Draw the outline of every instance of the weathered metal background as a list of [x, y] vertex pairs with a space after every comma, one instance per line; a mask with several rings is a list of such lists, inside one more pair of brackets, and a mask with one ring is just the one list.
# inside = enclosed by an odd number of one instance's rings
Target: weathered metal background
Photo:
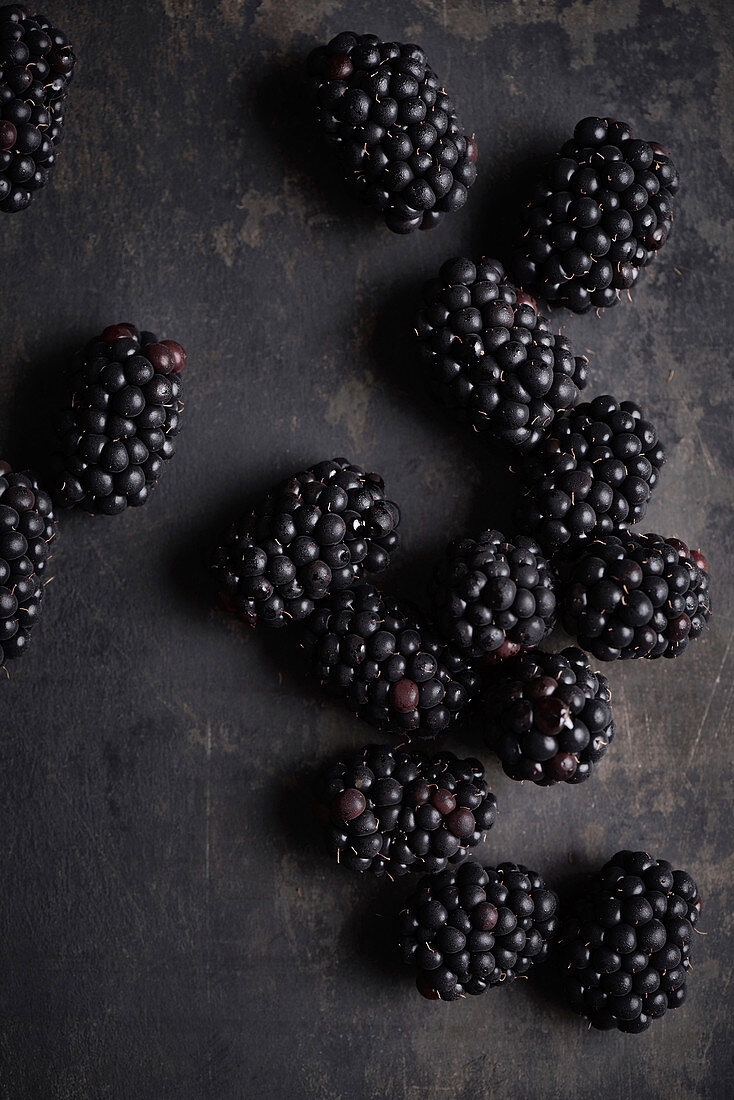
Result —
[[[30, 459], [43, 436], [44, 404], [64, 348], [110, 322], [133, 318], [188, 347], [186, 420], [177, 456], [147, 507], [119, 518], [64, 517], [45, 614], [30, 653], [2, 688], [0, 731], [0, 1091], [5, 1098], [289, 1098], [664, 1097], [669, 1100], [732, 1095], [732, 680], [732, 278], [732, 14], [727, 0], [571, 0], [288, 3], [58, 0], [51, 13], [72, 35], [81, 59], [72, 91], [68, 137], [53, 183], [24, 214], [0, 221], [2, 360], [0, 368], [0, 449], [15, 463]], [[310, 823], [306, 785], [314, 766], [372, 734], [305, 686], [293, 669], [288, 641], [249, 635], [211, 607], [200, 557], [217, 528], [249, 493], [312, 461], [342, 453], [381, 471], [403, 511], [404, 547], [388, 583], [418, 597], [439, 547], [464, 527], [507, 523], [514, 484], [501, 462], [426, 403], [410, 362], [410, 305], [421, 282], [449, 255], [500, 246], [520, 165], [565, 139], [579, 116], [617, 114], [674, 151], [683, 182], [675, 234], [630, 302], [601, 317], [556, 317], [592, 361], [592, 391], [639, 399], [658, 424], [670, 456], [645, 526], [704, 547], [712, 566], [716, 613], [709, 632], [682, 660], [611, 667], [620, 732], [595, 782], [549, 791], [512, 783], [487, 761], [502, 811], [486, 856], [524, 861], [561, 881], [625, 847], [644, 847], [694, 871], [706, 901], [687, 1005], [638, 1038], [590, 1032], [559, 1003], [549, 977], [457, 1004], [425, 1003], [387, 952], [386, 919], [405, 889], [351, 878], [322, 856]], [[348, 26], [423, 44], [480, 143], [480, 178], [465, 209], [432, 233], [397, 239], [329, 184], [293, 119], [299, 63], [312, 46]], [[480, 752], [471, 730], [460, 747]]]

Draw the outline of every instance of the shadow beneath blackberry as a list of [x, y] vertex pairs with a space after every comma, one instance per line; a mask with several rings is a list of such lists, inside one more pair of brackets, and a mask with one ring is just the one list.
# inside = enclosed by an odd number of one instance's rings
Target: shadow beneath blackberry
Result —
[[547, 135], [537, 142], [525, 146], [522, 150], [514, 152], [509, 150], [499, 159], [493, 160], [491, 176], [482, 178], [481, 190], [475, 205], [475, 239], [477, 243], [477, 256], [484, 255], [500, 260], [511, 279], [510, 262], [521, 229], [522, 217], [543, 164], [557, 147], [547, 142]]
[[352, 241], [356, 233], [371, 234], [375, 231], [387, 232], [380, 216], [356, 199], [350, 192], [337, 159], [322, 139], [313, 120], [305, 84], [305, 55], [294, 55], [272, 62], [253, 80], [243, 80], [242, 106], [253, 110], [254, 117], [267, 141], [274, 146], [290, 177], [294, 178], [311, 216], [318, 219], [334, 217], [335, 224], [330, 225], [330, 232], [336, 232]]
[[14, 470], [29, 469], [36, 473], [42, 486], [48, 485], [52, 457], [56, 448], [56, 419], [66, 397], [66, 368], [72, 354], [89, 336], [88, 329], [80, 329], [66, 332], [60, 352], [58, 334], [40, 341], [31, 358], [24, 366], [19, 383], [6, 404], [7, 412], [3, 423], [1, 457], [10, 463]]
[[410, 995], [412, 974], [410, 968], [403, 964], [398, 949], [399, 925], [398, 917], [409, 896], [416, 887], [419, 876], [406, 875], [394, 882], [364, 875], [365, 885], [370, 891], [353, 906], [342, 928], [341, 939], [341, 949], [344, 955], [354, 955], [371, 973], [380, 974], [382, 982], [389, 981], [395, 990], [402, 988]]

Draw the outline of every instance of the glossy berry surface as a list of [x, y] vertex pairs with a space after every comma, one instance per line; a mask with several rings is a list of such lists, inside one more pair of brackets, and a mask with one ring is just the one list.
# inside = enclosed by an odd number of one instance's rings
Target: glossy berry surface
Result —
[[645, 517], [649, 501], [665, 460], [665, 454], [654, 425], [644, 418], [638, 404], [605, 395], [579, 405], [570, 412], [557, 417], [546, 440], [524, 463], [523, 475], [528, 487], [527, 499], [522, 508], [523, 525], [548, 553], [570, 549], [592, 538], [613, 534], [617, 529], [637, 523]]
[[393, 750], [385, 746], [371, 746], [333, 765], [323, 776], [317, 790], [320, 814], [326, 826], [328, 847], [339, 863], [353, 869], [396, 878], [409, 872], [436, 873], [462, 862], [471, 848], [476, 846], [495, 822], [498, 803], [486, 784], [483, 765], [476, 759], [461, 760], [447, 750], [432, 757], [419, 750]]
[[501, 759], [505, 773], [512, 779], [548, 786], [561, 782], [577, 784], [589, 778], [613, 739], [615, 731], [608, 680], [602, 674], [593, 672], [582, 650], [570, 647], [559, 653], [534, 652], [523, 655], [501, 667], [498, 680], [489, 687], [483, 702], [485, 740]]
[[522, 648], [531, 648], [539, 644], [553, 627], [556, 611], [555, 577], [536, 542], [529, 537], [519, 536], [511, 543], [500, 532], [489, 530], [474, 538], [459, 539], [450, 545], [434, 576], [433, 589], [436, 622], [446, 641], [474, 657], [500, 652], [510, 644], [509, 656]]
[[435, 227], [447, 213], [461, 209], [476, 178], [477, 143], [463, 133], [452, 102], [419, 46], [380, 41], [376, 36], [343, 32], [310, 54], [307, 64], [307, 82], [316, 123], [350, 187], [360, 200], [382, 214], [389, 229], [400, 234]]
[[20, 658], [28, 648], [33, 630], [40, 616], [52, 545], [56, 535], [56, 524], [50, 496], [41, 489], [34, 475], [28, 472], [14, 473], [6, 462], [0, 460], [0, 669], [8, 662]]
[[466, 995], [478, 995], [501, 983], [509, 983], [548, 958], [558, 932], [558, 898], [538, 874], [521, 865], [508, 862], [485, 868], [472, 859], [462, 865], [422, 879], [400, 918], [400, 948], [404, 962], [416, 968], [416, 988], [428, 999], [455, 1000]]
[[511, 269], [519, 284], [550, 303], [558, 303], [579, 313], [614, 305], [623, 292], [629, 291], [670, 235], [678, 183], [676, 167], [657, 143], [635, 140], [628, 124], [609, 118], [587, 117], [577, 124], [574, 135], [544, 167], [527, 210]]
[[52, 26], [45, 16], [31, 13], [27, 8], [14, 4], [0, 7], [0, 212], [15, 213], [29, 207], [35, 192], [47, 184], [64, 134], [65, 102], [73, 75], [76, 58], [67, 36]]
[[577, 638], [580, 645], [601, 661], [633, 658], [675, 658], [703, 631], [711, 615], [708, 566], [699, 551], [692, 552], [681, 540], [651, 534], [639, 535], [621, 532], [617, 535], [591, 541], [563, 567], [563, 582], [561, 586], [561, 613], [565, 629]]
[[348, 591], [334, 593], [320, 603], [306, 621], [303, 632], [303, 643], [311, 658], [315, 673], [328, 693], [343, 700], [351, 711], [377, 727], [417, 738], [431, 738], [445, 730], [464, 713], [477, 687], [476, 675], [470, 664], [448, 646], [440, 642], [419, 611], [411, 605], [382, 594], [371, 584], [364, 583]]
[[693, 877], [664, 860], [655, 860], [644, 852], [620, 851], [595, 875], [589, 879], [584, 890], [563, 914], [556, 958], [566, 974], [565, 987], [571, 1006], [596, 1028], [636, 1034], [648, 1029], [651, 1023], [684, 1003], [692, 942], [702, 903]]
[[155, 335], [127, 323], [110, 326], [73, 356], [68, 380], [66, 403], [57, 420], [58, 449], [54, 459], [54, 496], [63, 508], [79, 507], [92, 513], [117, 514], [145, 503], [175, 449], [174, 440], [179, 432], [183, 406], [181, 372], [187, 355], [176, 341], [158, 341]]
[[330, 593], [346, 590], [367, 574], [378, 574], [387, 568], [391, 554], [399, 547], [399, 507], [385, 497], [384, 482], [378, 474], [367, 472], [343, 458], [335, 458], [297, 474], [273, 488], [253, 511], [232, 525], [213, 558], [213, 572], [226, 605], [253, 626], [263, 623], [278, 627], [305, 620], [316, 604]]
[[415, 328], [420, 357], [429, 387], [443, 404], [474, 427], [523, 452], [536, 448], [550, 430], [557, 414], [574, 406], [587, 380], [586, 358], [575, 356], [569, 341], [560, 335], [553, 335], [549, 321], [538, 313], [534, 300], [507, 281], [503, 267], [495, 260], [483, 258], [476, 264], [465, 258], [455, 258], [443, 264], [437, 278], [426, 284]]

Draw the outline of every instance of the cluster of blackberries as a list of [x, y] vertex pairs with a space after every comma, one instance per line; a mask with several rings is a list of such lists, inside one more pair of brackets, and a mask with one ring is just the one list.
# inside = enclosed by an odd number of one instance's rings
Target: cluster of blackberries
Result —
[[50, 497], [40, 488], [35, 477], [29, 473], [14, 473], [6, 462], [0, 460], [0, 669], [5, 661], [20, 658], [27, 648], [33, 628], [40, 614], [50, 550], [56, 534], [56, 525]]
[[311, 655], [317, 676], [328, 693], [344, 700], [350, 709], [376, 727], [416, 738], [432, 738], [449, 727], [465, 710], [473, 695], [476, 679], [472, 666], [440, 640], [417, 608], [380, 593], [372, 584], [364, 583], [343, 592], [337, 592], [324, 599], [309, 616], [302, 634], [303, 645]]
[[487, 743], [496, 751], [508, 776], [516, 780], [529, 780], [544, 787], [559, 782], [579, 783], [589, 778], [595, 766], [605, 753], [614, 736], [615, 729], [611, 705], [611, 693], [607, 679], [600, 673], [594, 673], [583, 651], [568, 647], [560, 653], [537, 652], [524, 654], [511, 663], [497, 684], [487, 690], [484, 707]]
[[404, 961], [417, 969], [417, 989], [429, 999], [454, 1000], [466, 995], [477, 995], [501, 983], [509, 983], [548, 958], [558, 931], [558, 898], [538, 874], [521, 865], [508, 862], [485, 868], [471, 859], [456, 869], [450, 868], [436, 875], [423, 877], [400, 919], [400, 947]]
[[678, 189], [678, 172], [659, 144], [634, 139], [629, 124], [606, 118], [588, 117], [578, 123], [573, 136], [545, 166], [526, 214], [524, 232], [513, 261], [513, 273], [520, 285], [550, 302], [557, 302], [576, 312], [614, 305], [621, 291], [629, 290], [670, 234], [673, 218], [673, 199]]
[[710, 617], [709, 575], [706, 559], [699, 550], [692, 551], [678, 539], [665, 539], [655, 534], [638, 535], [621, 531], [615, 535], [591, 541], [567, 565], [561, 608], [565, 628], [577, 637], [581, 645], [600, 660], [609, 661], [617, 659], [675, 657], [685, 650], [689, 642], [700, 635]]
[[77, 507], [110, 515], [144, 504], [157, 482], [165, 462], [171, 458], [183, 408], [180, 373], [187, 359], [183, 348], [176, 341], [158, 341], [155, 335], [127, 323], [109, 326], [74, 356], [68, 381], [66, 405], [58, 417], [59, 448], [54, 461], [54, 492], [63, 507]]
[[527, 529], [549, 553], [566, 549], [594, 536], [603, 537], [614, 533], [617, 528], [638, 522], [645, 516], [649, 500], [666, 457], [655, 427], [643, 417], [638, 404], [604, 395], [582, 404], [556, 419], [542, 445], [524, 461], [522, 472], [529, 488], [524, 510], [524, 521]]
[[399, 545], [399, 509], [386, 497], [382, 477], [368, 472], [340, 457], [296, 474], [274, 488], [253, 511], [233, 524], [214, 556], [213, 567], [222, 595], [228, 606], [253, 626], [261, 622], [277, 627], [304, 620], [318, 602], [330, 594], [350, 588], [367, 574], [385, 571], [392, 553]]
[[452, 543], [436, 572], [434, 586], [434, 600], [437, 623], [448, 641], [473, 657], [494, 653], [504, 657], [538, 645], [554, 626], [556, 610], [555, 578], [538, 545], [530, 537], [520, 536], [510, 543], [499, 531], [483, 531], [477, 539], [467, 538]]
[[76, 60], [67, 36], [41, 15], [32, 16], [22, 5], [13, 4], [0, 7], [0, 211], [13, 213], [25, 209], [30, 203], [35, 192], [47, 184], [63, 135], [64, 107]]
[[424, 51], [416, 45], [380, 41], [375, 35], [344, 32], [311, 53], [307, 62], [308, 80], [316, 123], [334, 152], [349, 184], [361, 200], [383, 214], [388, 227], [398, 234], [434, 227], [445, 214], [462, 208], [476, 176], [477, 147], [474, 139], [463, 134], [452, 101], [427, 63]]
[[687, 976], [691, 968], [690, 947], [702, 904], [695, 881], [686, 871], [674, 870], [670, 862], [653, 859], [645, 852], [620, 851], [589, 882], [564, 916], [559, 943], [559, 960], [567, 968], [566, 989], [572, 1008], [588, 1018], [593, 1027], [637, 1034], [647, 1029], [652, 1021], [685, 1002]]
[[476, 846], [496, 821], [497, 801], [488, 789], [482, 764], [476, 759], [460, 760], [448, 751], [431, 756], [419, 751], [396, 751], [384, 746], [369, 746], [354, 755], [333, 765], [323, 776], [317, 792], [322, 817], [326, 825], [329, 849], [339, 862], [355, 870], [396, 877], [418, 870], [433, 874], [464, 861], [470, 848]]
[[445, 407], [453, 410], [474, 428], [522, 451], [532, 450], [544, 439], [558, 414], [573, 407], [587, 380], [586, 359], [574, 355], [569, 340], [551, 333], [549, 321], [538, 313], [535, 301], [508, 281], [501, 263], [485, 257], [476, 264], [465, 258], [455, 258], [443, 264], [437, 278], [426, 284], [415, 327], [420, 356], [431, 389]]

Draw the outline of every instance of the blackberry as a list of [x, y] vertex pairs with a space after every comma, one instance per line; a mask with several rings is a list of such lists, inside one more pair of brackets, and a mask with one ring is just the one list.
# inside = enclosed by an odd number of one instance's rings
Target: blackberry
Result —
[[471, 858], [457, 868], [449, 868], [437, 875], [423, 877], [400, 920], [400, 946], [404, 961], [417, 969], [416, 985], [419, 991], [429, 999], [455, 1000], [465, 995], [477, 995], [500, 983], [510, 982], [548, 958], [558, 931], [558, 898], [537, 873], [524, 866], [508, 862], [484, 869]]
[[580, 645], [600, 660], [610, 661], [618, 659], [676, 657], [702, 632], [710, 616], [709, 574], [706, 560], [699, 550], [692, 551], [676, 538], [665, 539], [656, 534], [637, 535], [625, 531], [615, 535], [590, 541], [566, 566], [560, 601], [564, 628], [577, 638]]
[[12, 213], [25, 209], [30, 203], [34, 193], [46, 185], [63, 136], [64, 104], [72, 78], [76, 58], [67, 36], [52, 26], [43, 15], [32, 15], [25, 7], [14, 4], [0, 7], [0, 211]]
[[605, 395], [579, 405], [573, 410], [556, 418], [548, 438], [536, 452], [526, 458], [524, 467], [529, 499], [523, 510], [524, 520], [528, 530], [547, 552], [553, 553], [594, 537], [610, 536], [619, 526], [637, 523], [646, 515], [648, 503], [666, 457], [654, 426], [643, 418], [639, 405]]
[[566, 989], [571, 1005], [595, 1027], [636, 1034], [648, 1029], [652, 1020], [662, 1017], [669, 1008], [678, 1008], [685, 999], [691, 942], [701, 909], [701, 900], [693, 877], [664, 860], [654, 860], [645, 852], [619, 851], [588, 883], [585, 890], [562, 917], [557, 958], [567, 968]]
[[673, 222], [673, 201], [678, 188], [678, 172], [659, 144], [634, 139], [629, 124], [606, 118], [588, 117], [577, 123], [573, 137], [545, 165], [525, 217], [523, 238], [518, 243], [511, 270], [520, 284], [548, 302], [557, 302], [578, 313], [615, 304], [621, 291], [629, 290], [668, 238]]
[[538, 313], [534, 299], [508, 282], [501, 264], [485, 257], [476, 264], [466, 258], [455, 258], [442, 265], [438, 278], [426, 284], [416, 326], [420, 359], [425, 368], [429, 384], [441, 402], [473, 426], [525, 452], [537, 446], [550, 429], [557, 414], [574, 406], [587, 380], [587, 360], [574, 355], [568, 339], [551, 334], [549, 321]]
[[7, 463], [0, 461], [0, 667], [4, 667], [6, 661], [20, 658], [28, 647], [33, 629], [39, 618], [44, 592], [45, 576], [52, 543], [56, 535], [56, 524], [50, 496], [40, 488], [36, 479], [31, 473], [13, 473]]
[[488, 744], [497, 752], [506, 774], [514, 780], [529, 780], [544, 787], [561, 782], [577, 784], [589, 778], [613, 739], [615, 730], [608, 681], [602, 674], [593, 672], [582, 650], [570, 647], [559, 653], [536, 652], [519, 656], [509, 667], [505, 676], [489, 690], [485, 706], [485, 730]]
[[422, 738], [431, 738], [444, 730], [465, 710], [473, 695], [475, 675], [470, 665], [448, 647], [440, 643], [417, 609], [379, 592], [372, 584], [364, 583], [349, 590], [333, 593], [316, 607], [307, 620], [303, 633], [303, 645], [311, 654], [315, 670], [327, 692], [343, 700], [352, 711], [377, 727]]
[[316, 122], [356, 196], [383, 215], [388, 228], [399, 234], [434, 227], [445, 214], [462, 208], [476, 176], [477, 145], [474, 138], [464, 135], [452, 101], [427, 63], [424, 51], [416, 45], [381, 41], [375, 36], [344, 32], [311, 53], [307, 63], [308, 83]]
[[426, 752], [393, 750], [386, 746], [372, 745], [331, 767], [323, 777], [318, 790], [320, 812], [328, 829], [328, 848], [338, 861], [355, 870], [396, 877], [415, 871], [435, 873], [462, 862], [493, 825], [497, 814], [496, 798], [488, 789], [482, 764], [476, 759], [460, 760], [448, 750], [431, 757]]
[[473, 658], [492, 653], [501, 658], [513, 656], [521, 649], [537, 646], [553, 627], [556, 609], [555, 576], [534, 540], [526, 536], [518, 536], [513, 543], [495, 530], [481, 532], [477, 539], [466, 538], [452, 542], [435, 574], [433, 587], [436, 622], [446, 640]]
[[348, 462], [347, 458], [335, 458], [294, 476], [276, 486], [252, 512], [231, 526], [223, 544], [214, 555], [213, 570], [226, 606], [254, 626], [261, 622], [277, 627], [304, 620], [318, 602], [331, 592], [346, 590], [367, 573], [380, 573], [388, 567], [391, 553], [399, 546], [399, 511], [397, 505], [385, 498], [383, 478]]
[[182, 383], [179, 374], [187, 360], [185, 351], [175, 340], [158, 341], [154, 334], [125, 323], [107, 327], [73, 357], [66, 404], [58, 420], [58, 452], [54, 457], [55, 495], [62, 507], [80, 507], [92, 513], [116, 514], [145, 503], [165, 464], [174, 455], [174, 439], [180, 429]]

